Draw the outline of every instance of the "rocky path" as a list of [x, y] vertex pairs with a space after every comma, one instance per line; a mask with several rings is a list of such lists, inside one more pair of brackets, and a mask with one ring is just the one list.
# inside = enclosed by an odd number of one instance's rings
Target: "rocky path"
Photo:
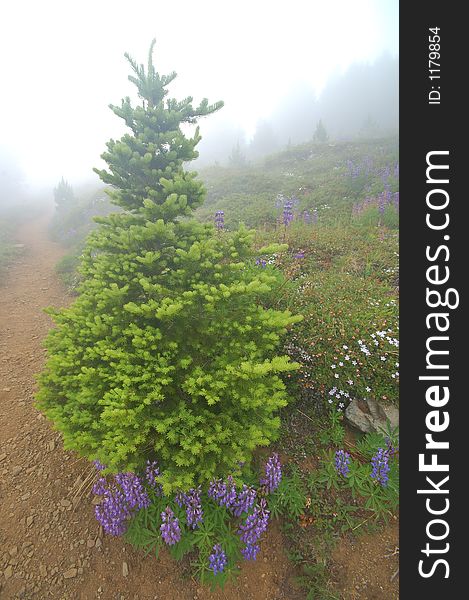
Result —
[[156, 559], [134, 551], [121, 540], [102, 536], [93, 514], [92, 497], [77, 498], [76, 493], [91, 471], [87, 462], [64, 450], [60, 437], [34, 407], [35, 374], [41, 370], [44, 358], [42, 341], [52, 323], [42, 309], [48, 305], [63, 306], [70, 302], [65, 289], [56, 278], [53, 268], [64, 251], [47, 238], [48, 215], [21, 225], [17, 238], [18, 243], [24, 244], [24, 252], [8, 270], [0, 282], [0, 596], [2, 600], [21, 598], [54, 599], [173, 600], [273, 600], [301, 598], [289, 584], [290, 567], [282, 548], [282, 539], [277, 527], [272, 527], [257, 562], [244, 565], [240, 578], [223, 590], [212, 593], [192, 579], [164, 552]]

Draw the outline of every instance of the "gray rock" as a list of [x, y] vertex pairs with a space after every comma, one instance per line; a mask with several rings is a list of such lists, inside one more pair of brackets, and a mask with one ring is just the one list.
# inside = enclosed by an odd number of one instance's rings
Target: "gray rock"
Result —
[[363, 400], [353, 400], [347, 408], [345, 412], [345, 416], [349, 424], [361, 431], [365, 433], [375, 432], [379, 432], [388, 428], [388, 421], [390, 429], [395, 429], [399, 424], [399, 412], [397, 408], [391, 405], [385, 405], [380, 403], [373, 399], [365, 399]]

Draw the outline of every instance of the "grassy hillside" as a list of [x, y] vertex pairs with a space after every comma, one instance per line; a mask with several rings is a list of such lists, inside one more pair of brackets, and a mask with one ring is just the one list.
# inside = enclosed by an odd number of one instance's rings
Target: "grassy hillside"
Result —
[[[295, 211], [298, 215], [305, 211], [312, 213], [316, 210], [318, 221], [324, 224], [351, 224], [355, 219], [355, 214], [363, 201], [378, 199], [381, 192], [393, 194], [399, 190], [398, 161], [398, 138], [387, 138], [382, 140], [360, 141], [332, 144], [316, 144], [312, 143], [296, 146], [240, 169], [217, 167], [211, 167], [200, 172], [200, 177], [204, 180], [208, 192], [206, 202], [196, 213], [203, 220], [210, 220], [215, 211], [224, 210], [227, 227], [235, 227], [240, 221], [251, 227], [273, 225], [281, 219], [282, 203], [278, 201], [277, 195], [295, 196]], [[397, 226], [397, 220], [388, 214], [388, 225]]]

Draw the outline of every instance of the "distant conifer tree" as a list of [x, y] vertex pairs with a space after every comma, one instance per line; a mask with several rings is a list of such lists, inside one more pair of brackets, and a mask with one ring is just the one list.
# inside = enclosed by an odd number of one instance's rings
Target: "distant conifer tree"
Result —
[[235, 147], [234, 146], [228, 160], [231, 167], [236, 168], [240, 168], [246, 166], [246, 158], [244, 154], [241, 150], [239, 140]]
[[316, 129], [313, 135], [313, 141], [319, 143], [324, 143], [328, 142], [329, 138], [329, 137], [321, 119], [317, 124]]
[[68, 210], [73, 206], [75, 202], [75, 198], [72, 186], [62, 177], [56, 188], [54, 188], [54, 198], [57, 209], [59, 210], [63, 209]]

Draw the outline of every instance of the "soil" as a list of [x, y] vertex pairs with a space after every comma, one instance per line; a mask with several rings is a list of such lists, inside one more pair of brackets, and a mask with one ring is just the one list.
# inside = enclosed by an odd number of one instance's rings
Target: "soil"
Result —
[[397, 522], [393, 521], [379, 533], [365, 534], [356, 538], [348, 538], [342, 539], [332, 556], [337, 583], [336, 587], [343, 595], [348, 600], [399, 600], [399, 577], [398, 572], [399, 548], [398, 527]]
[[[196, 581], [163, 550], [157, 559], [134, 550], [120, 539], [103, 535], [95, 519], [91, 497], [75, 496], [90, 471], [89, 463], [64, 450], [60, 436], [34, 406], [35, 376], [42, 368], [45, 352], [41, 343], [52, 324], [50, 318], [42, 311], [45, 306], [66, 306], [72, 300], [55, 274], [54, 267], [65, 251], [47, 238], [47, 226], [50, 216], [45, 214], [38, 219], [24, 223], [19, 229], [16, 242], [24, 245], [21, 256], [5, 271], [0, 282], [0, 598], [6, 600], [20, 598], [71, 600], [101, 599], [106, 600], [301, 600], [307, 593], [294, 587], [292, 581], [295, 572], [285, 553], [285, 545], [278, 523], [272, 523], [264, 540], [257, 561], [243, 564], [239, 579], [213, 592]], [[396, 576], [391, 587], [381, 584], [395, 568], [396, 557], [384, 558], [385, 574], [378, 558], [396, 543], [397, 531], [395, 526], [391, 533], [362, 538], [353, 546], [345, 540], [338, 548], [334, 561], [342, 575], [339, 579], [343, 599], [392, 600], [397, 597]], [[368, 582], [369, 595], [363, 586], [362, 581]]]

